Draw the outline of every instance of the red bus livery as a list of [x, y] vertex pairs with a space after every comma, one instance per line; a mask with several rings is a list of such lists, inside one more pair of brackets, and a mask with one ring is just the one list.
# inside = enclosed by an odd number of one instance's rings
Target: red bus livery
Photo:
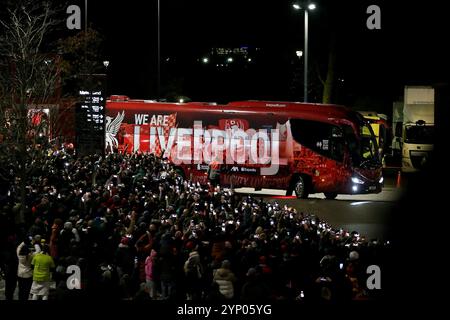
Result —
[[283, 189], [289, 194], [295, 193], [298, 197], [305, 198], [311, 193], [323, 192], [327, 198], [334, 198], [339, 194], [379, 193], [383, 182], [381, 164], [376, 140], [370, 125], [360, 114], [342, 106], [285, 102], [241, 101], [220, 105], [212, 103], [165, 103], [142, 100], [131, 100], [124, 96], [112, 96], [106, 105], [105, 145], [108, 152], [151, 152], [169, 159], [188, 177], [194, 181], [204, 184], [208, 182], [207, 171], [209, 162], [218, 161], [221, 165], [220, 183], [224, 186]]

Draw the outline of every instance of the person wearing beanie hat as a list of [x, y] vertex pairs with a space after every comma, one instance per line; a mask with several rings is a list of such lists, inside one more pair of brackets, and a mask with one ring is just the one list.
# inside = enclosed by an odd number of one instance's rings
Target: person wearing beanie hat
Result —
[[124, 246], [128, 246], [129, 245], [129, 241], [131, 239], [125, 236], [121, 238], [121, 240], [120, 244]]
[[62, 229], [58, 238], [58, 254], [61, 256], [66, 256], [70, 254], [71, 247], [73, 246], [73, 242], [75, 242], [79, 243], [80, 241], [80, 237], [76, 228], [74, 228], [72, 222], [68, 221], [67, 220], [64, 224]]
[[263, 233], [264, 233], [264, 231], [262, 227], [260, 226], [259, 225], [255, 231], [255, 234], [259, 235]]
[[221, 268], [228, 269], [230, 269], [231, 265], [230, 261], [228, 260], [224, 260], [221, 265]]
[[246, 274], [247, 277], [256, 277], [257, 273], [257, 270], [254, 268], [249, 268]]
[[122, 237], [120, 242], [116, 250], [115, 255], [115, 264], [117, 265], [119, 272], [120, 275], [125, 274], [131, 274], [133, 270], [134, 266], [133, 254], [131, 248], [129, 247], [129, 243], [130, 239], [129, 238], [125, 236], [126, 237]]
[[267, 265], [267, 258], [264, 256], [260, 256], [259, 259], [259, 263], [258, 267], [260, 268], [263, 275], [268, 275], [272, 273], [272, 269]]
[[42, 239], [40, 235], [39, 236], [38, 234], [33, 237], [33, 242], [34, 252], [36, 253], [40, 253], [42, 251], [41, 246], [41, 239]]
[[196, 300], [200, 299], [202, 291], [202, 284], [201, 284], [203, 277], [204, 272], [199, 253], [197, 251], [193, 251], [189, 254], [189, 258], [185, 262], [184, 266], [184, 270], [186, 277], [186, 286], [187, 290], [188, 300]]
[[258, 277], [258, 271], [254, 268], [249, 268], [247, 272], [247, 280], [242, 287], [241, 292], [241, 300], [245, 302], [252, 301], [259, 302], [268, 300], [270, 296], [270, 290], [266, 283]]
[[68, 221], [67, 220], [64, 224], [64, 229], [69, 230], [73, 229], [72, 228], [72, 222]]
[[351, 251], [349, 254], [349, 260], [351, 261], [355, 261], [359, 259], [359, 253], [356, 251]]
[[192, 250], [194, 247], [194, 242], [192, 241], [188, 241], [185, 246], [187, 248], [185, 249]]

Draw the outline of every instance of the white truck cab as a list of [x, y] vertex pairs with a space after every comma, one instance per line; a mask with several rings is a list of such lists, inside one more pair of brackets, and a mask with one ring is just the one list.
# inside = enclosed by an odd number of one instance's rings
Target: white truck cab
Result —
[[431, 87], [405, 86], [405, 96], [403, 112], [402, 172], [415, 172], [420, 170], [425, 166], [432, 155], [434, 147], [434, 89]]

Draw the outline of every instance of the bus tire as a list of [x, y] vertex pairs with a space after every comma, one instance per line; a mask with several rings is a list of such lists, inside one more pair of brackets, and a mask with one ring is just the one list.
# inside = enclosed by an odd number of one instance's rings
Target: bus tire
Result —
[[332, 192], [324, 192], [324, 194], [326, 198], [326, 199], [330, 200], [334, 200], [337, 196], [339, 194]]
[[296, 177], [292, 177], [286, 190], [286, 196], [292, 196], [292, 195], [294, 191], [294, 183], [296, 179], [297, 175], [294, 176]]
[[291, 186], [290, 186], [298, 199], [307, 199], [309, 195], [309, 181], [307, 176], [303, 175], [297, 175], [297, 176], [293, 178]]

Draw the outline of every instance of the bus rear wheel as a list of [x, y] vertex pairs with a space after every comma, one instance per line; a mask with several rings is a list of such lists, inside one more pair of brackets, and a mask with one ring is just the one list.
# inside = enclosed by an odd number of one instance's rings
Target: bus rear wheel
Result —
[[324, 192], [324, 194], [326, 198], [326, 199], [333, 200], [337, 197], [338, 194], [333, 192]]
[[297, 198], [305, 199], [308, 198], [309, 194], [308, 189], [308, 185], [307, 181], [304, 176], [300, 175], [294, 180], [293, 187], [293, 191], [294, 191]]

